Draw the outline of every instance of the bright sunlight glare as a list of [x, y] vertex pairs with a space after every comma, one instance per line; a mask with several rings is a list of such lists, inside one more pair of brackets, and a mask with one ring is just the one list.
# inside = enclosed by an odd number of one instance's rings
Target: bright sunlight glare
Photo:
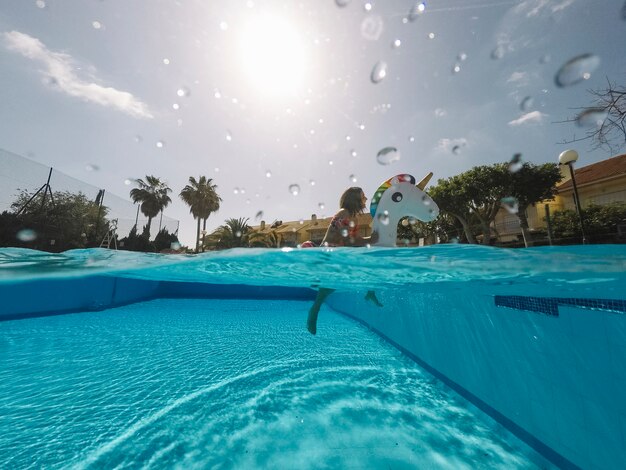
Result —
[[264, 16], [252, 20], [246, 25], [242, 39], [243, 65], [245, 71], [252, 83], [263, 93], [276, 96], [296, 93], [302, 85], [305, 70], [304, 47], [300, 38], [295, 28], [285, 20], [277, 17]]

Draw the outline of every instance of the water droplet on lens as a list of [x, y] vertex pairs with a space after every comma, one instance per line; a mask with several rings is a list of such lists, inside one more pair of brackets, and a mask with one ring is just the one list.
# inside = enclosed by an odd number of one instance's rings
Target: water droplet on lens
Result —
[[570, 60], [560, 68], [555, 77], [555, 82], [558, 87], [567, 87], [588, 79], [591, 77], [591, 73], [599, 67], [601, 61], [597, 55], [587, 53], [578, 56]]
[[588, 108], [580, 113], [576, 118], [576, 124], [581, 127], [600, 127], [604, 122], [608, 116], [607, 110], [603, 108]]
[[467, 58], [467, 54], [463, 52], [462, 52], [458, 54], [457, 58], [461, 61], [465, 61]]
[[385, 211], [377, 216], [378, 221], [382, 224], [384, 225], [388, 225], [390, 221], [388, 211], [385, 210]]
[[408, 20], [412, 22], [416, 20], [420, 16], [424, 13], [425, 9], [426, 6], [424, 2], [417, 2], [410, 10], [408, 16]]
[[520, 109], [523, 111], [527, 111], [532, 108], [534, 103], [534, 99], [532, 97], [528, 96], [521, 101], [520, 105]]
[[362, 21], [360, 29], [362, 36], [366, 39], [371, 41], [375, 41], [379, 39], [383, 31], [384, 27], [383, 19], [377, 15], [369, 15]]
[[289, 187], [289, 191], [292, 195], [296, 196], [299, 194], [300, 190], [300, 186], [297, 184], [291, 184]]
[[365, 125], [361, 123], [361, 124], [358, 125], [359, 129], [361, 130], [365, 130]]
[[270, 170], [267, 170], [265, 174], [266, 178], [271, 178], [272, 174]]
[[435, 37], [435, 33], [432, 33], [432, 32], [428, 34], [428, 38], [430, 39], [434, 39]]
[[181, 244], [178, 242], [171, 242], [170, 247], [170, 249], [175, 250], [179, 250], [181, 248]]
[[341, 230], [341, 234], [343, 238], [347, 237], [349, 233], [348, 229], [344, 228]]
[[349, 177], [350, 182], [355, 183], [357, 182], [357, 178], [356, 175], [352, 174]]
[[93, 164], [89, 164], [85, 166], [86, 171], [97, 171], [100, 169], [98, 165]]
[[325, 204], [321, 202], [318, 205], [319, 209], [323, 210], [325, 208]]
[[258, 211], [255, 216], [255, 221], [260, 221], [262, 218], [264, 214], [263, 211]]
[[539, 61], [542, 64], [546, 64], [550, 62], [551, 60], [551, 56], [548, 54], [546, 54], [542, 56]]
[[387, 65], [384, 61], [379, 61], [373, 68], [370, 77], [371, 81], [375, 84], [380, 83], [384, 79], [387, 74]]
[[452, 72], [455, 73], [456, 73], [460, 72], [461, 68], [459, 64], [455, 64], [452, 69]]
[[372, 7], [372, 4], [368, 2], [366, 2], [363, 7], [366, 12], [367, 12], [371, 11]]
[[226, 31], [228, 28], [228, 23], [224, 21], [220, 22], [220, 28], [222, 31]]
[[164, 58], [162, 61], [164, 65], [168, 65], [170, 64], [170, 60], [168, 58]]
[[132, 179], [128, 178], [124, 180], [124, 184], [128, 186], [129, 185], [133, 183], [135, 181]]
[[138, 135], [137, 134], [134, 138], [135, 142], [140, 143], [144, 140], [143, 139], [142, 136]]
[[388, 165], [396, 161], [400, 160], [400, 154], [395, 147], [385, 147], [378, 152], [377, 156], [377, 160], [379, 164], [384, 165]]
[[495, 60], [498, 60], [502, 58], [505, 54], [505, 50], [504, 46], [500, 45], [498, 45], [491, 53], [491, 58]]
[[19, 231], [18, 231], [16, 235], [17, 239], [23, 242], [29, 242], [34, 241], [37, 237], [37, 235], [35, 231], [31, 229], [23, 229]]
[[156, 143], [156, 147], [159, 148], [163, 148], [165, 146], [165, 142], [163, 141], [157, 141]]
[[452, 153], [456, 155], [459, 155], [461, 150], [461, 146], [459, 145], [454, 145], [452, 148]]
[[93, 20], [92, 25], [93, 28], [98, 30], [102, 28], [102, 24], [98, 21], [94, 21]]
[[400, 39], [395, 39], [392, 43], [392, 48], [399, 48], [401, 45], [402, 44]]
[[226, 135], [226, 140], [230, 142], [231, 140], [232, 142], [232, 135], [230, 131], [228, 129]]
[[314, 180], [310, 180], [309, 182], [310, 186], [315, 186], [316, 182]]
[[416, 140], [415, 139], [413, 136], [409, 136], [408, 140], [410, 140], [408, 141], [412, 143]]
[[240, 231], [236, 231], [235, 233], [235, 237], [238, 238], [240, 238], [242, 236], [242, 232]]
[[173, 109], [175, 110], [179, 110], [180, 107], [178, 103], [174, 103], [172, 106]]
[[504, 207], [510, 214], [514, 214], [518, 213], [519, 208], [519, 204], [517, 199], [516, 198], [511, 196], [512, 197], [505, 197], [501, 199], [501, 202]]
[[342, 8], [348, 5], [351, 1], [352, 0], [335, 0], [335, 2], [337, 6]]
[[233, 190], [234, 195], [235, 194], [239, 194], [240, 191], [239, 188], [235, 187]]
[[522, 168], [523, 164], [522, 159], [522, 155], [521, 153], [518, 153], [514, 154], [508, 165], [508, 170], [513, 173], [517, 172], [518, 171]]
[[35, 3], [38, 8], [43, 9], [46, 7], [46, 2], [43, 0], [37, 0]]
[[351, 150], [350, 155], [353, 157], [357, 157], [358, 154], [357, 153], [355, 150]]
[[190, 93], [189, 89], [185, 87], [182, 87], [177, 90], [177, 96], [182, 97], [186, 97], [190, 95]]

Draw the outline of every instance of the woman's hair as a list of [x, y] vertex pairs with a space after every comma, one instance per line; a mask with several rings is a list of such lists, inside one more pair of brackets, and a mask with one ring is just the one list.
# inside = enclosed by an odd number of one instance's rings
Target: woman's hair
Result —
[[340, 199], [340, 207], [346, 210], [353, 216], [363, 212], [364, 206], [362, 202], [362, 196], [363, 192], [362, 188], [358, 187], [350, 187], [343, 193]]

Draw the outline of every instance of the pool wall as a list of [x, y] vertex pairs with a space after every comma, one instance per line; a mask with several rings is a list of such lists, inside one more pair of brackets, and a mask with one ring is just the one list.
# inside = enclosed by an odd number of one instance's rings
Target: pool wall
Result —
[[[623, 312], [626, 302], [617, 300], [602, 303], [593, 299], [564, 299], [511, 296], [482, 293], [468, 286], [456, 292], [442, 288], [421, 292], [405, 289], [380, 291], [375, 293], [384, 307], [378, 307], [365, 299], [365, 293], [334, 293], [326, 301], [331, 307], [365, 324], [397, 346], [438, 377], [504, 425], [560, 467], [594, 469], [623, 468], [626, 457], [626, 316]], [[323, 318], [317, 332], [323, 335]]]
[[226, 285], [165, 281], [158, 281], [99, 275], [89, 277], [40, 280], [0, 284], [0, 321], [14, 319], [87, 311], [97, 311], [141, 301], [159, 298], [219, 298], [313, 300], [316, 293], [312, 289], [239, 285]]

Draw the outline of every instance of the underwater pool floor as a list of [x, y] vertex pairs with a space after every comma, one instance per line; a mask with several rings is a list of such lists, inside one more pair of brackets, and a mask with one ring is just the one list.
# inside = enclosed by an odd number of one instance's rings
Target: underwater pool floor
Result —
[[309, 301], [161, 299], [100, 311], [0, 322], [0, 468], [304, 468], [375, 468], [396, 469], [421, 468], [538, 468], [539, 457], [525, 444], [453, 392], [367, 328], [323, 306], [315, 338], [304, 327]]

